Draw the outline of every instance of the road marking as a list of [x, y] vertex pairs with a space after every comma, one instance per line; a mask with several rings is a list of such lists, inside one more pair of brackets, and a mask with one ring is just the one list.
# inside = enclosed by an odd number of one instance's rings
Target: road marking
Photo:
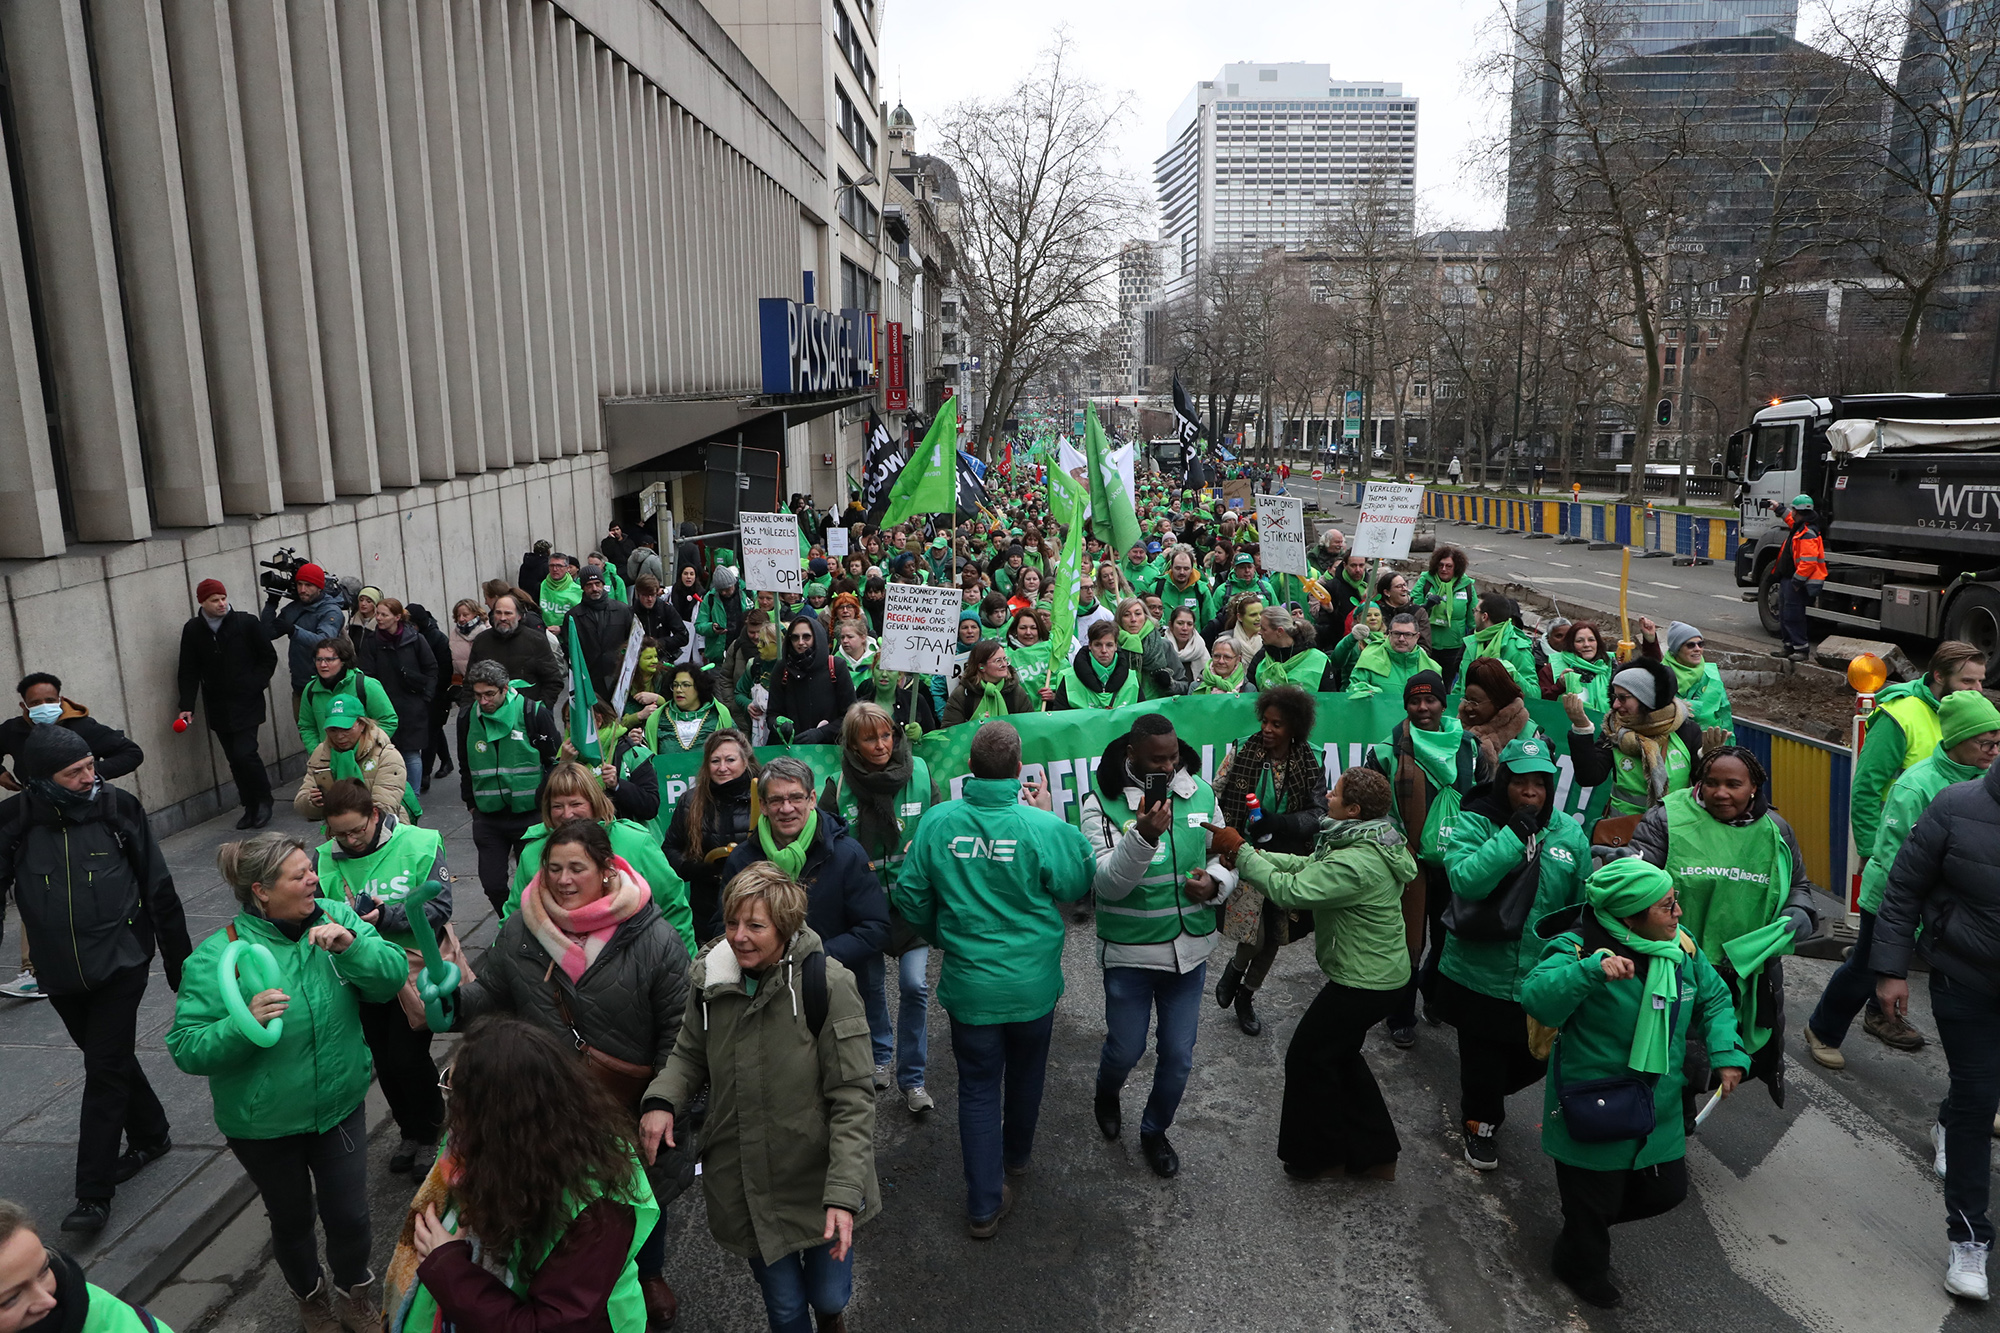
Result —
[[1474, 544], [1473, 549], [1489, 553], [1497, 553], [1494, 548]]
[[1788, 1089], [1809, 1101], [1767, 1154], [1741, 1179], [1695, 1139], [1687, 1156], [1688, 1173], [1732, 1270], [1815, 1333], [1853, 1329], [1859, 1310], [1893, 1311], [1897, 1328], [1937, 1330], [1953, 1312], [1953, 1302], [1938, 1282], [1947, 1249], [1937, 1227], [1942, 1191], [1927, 1165], [1848, 1102], [1805, 1078], [1791, 1078]]
[[1680, 590], [1680, 585], [1676, 585], [1669, 583], [1648, 580], [1648, 582], [1651, 586], [1676, 590]]
[[1722, 594], [1709, 594], [1714, 598], [1734, 603], [1749, 605], [1749, 603], [1744, 603], [1740, 597], [1730, 596]]
[[1543, 562], [1553, 567], [1568, 568], [1574, 567], [1566, 562], [1559, 562], [1551, 560]]

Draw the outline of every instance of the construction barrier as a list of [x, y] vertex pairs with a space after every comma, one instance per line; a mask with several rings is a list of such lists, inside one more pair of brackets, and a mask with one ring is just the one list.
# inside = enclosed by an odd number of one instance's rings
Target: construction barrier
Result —
[[1848, 829], [1853, 762], [1846, 746], [1812, 739], [1780, 728], [1738, 717], [1734, 720], [1736, 741], [1757, 755], [1769, 774], [1771, 804], [1792, 826], [1811, 880], [1820, 888], [1846, 900], [1853, 871], [1860, 869], [1849, 864]]
[[[1612, 502], [1582, 502], [1553, 499], [1509, 499], [1479, 494], [1427, 490], [1423, 513], [1435, 519], [1497, 530], [1569, 538], [1663, 552], [1676, 557], [1730, 561], [1739, 539], [1738, 520], [1662, 511], [1652, 507]], [[1350, 490], [1354, 498], [1345, 502], [1359, 504], [1367, 483], [1348, 483], [1343, 488], [1343, 499]]]

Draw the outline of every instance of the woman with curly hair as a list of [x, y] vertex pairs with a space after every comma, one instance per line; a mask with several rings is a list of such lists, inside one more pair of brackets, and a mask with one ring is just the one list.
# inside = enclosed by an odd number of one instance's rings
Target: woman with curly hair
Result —
[[1570, 693], [1582, 693], [1586, 709], [1594, 715], [1600, 715], [1609, 709], [1609, 682], [1614, 663], [1602, 629], [1589, 620], [1571, 620], [1550, 628], [1544, 639], [1545, 649], [1536, 655], [1537, 674], [1542, 698], [1555, 701]]
[[1499, 755], [1514, 739], [1533, 739], [1541, 735], [1527, 711], [1521, 687], [1503, 660], [1478, 657], [1466, 666], [1459, 708], [1459, 721], [1476, 743], [1475, 782], [1489, 783], [1498, 768]]
[[1469, 572], [1469, 559], [1464, 549], [1451, 545], [1435, 546], [1426, 571], [1418, 577], [1410, 599], [1429, 615], [1429, 650], [1448, 686], [1454, 683], [1465, 651], [1465, 641], [1475, 631], [1473, 620], [1477, 597], [1477, 589]]
[[[1218, 772], [1214, 788], [1224, 824], [1264, 850], [1306, 855], [1312, 850], [1326, 798], [1324, 767], [1309, 739], [1316, 715], [1315, 697], [1297, 685], [1281, 684], [1263, 690], [1256, 699], [1258, 730], [1237, 745]], [[1223, 931], [1239, 945], [1217, 984], [1215, 995], [1219, 1006], [1235, 1008], [1240, 1029], [1254, 1037], [1262, 1030], [1252, 1002], [1289, 930], [1286, 915], [1260, 898], [1231, 902]], [[1253, 824], [1250, 815], [1253, 796], [1260, 815]]]
[[494, 1016], [473, 1024], [446, 1075], [448, 1148], [414, 1199], [389, 1271], [388, 1328], [394, 1333], [425, 1333], [437, 1326], [518, 1330], [575, 1328], [586, 1311], [616, 1333], [641, 1333], [649, 1323], [648, 1297], [636, 1264], [641, 1244], [656, 1228], [660, 1208], [635, 1155], [636, 1126], [632, 1117], [589, 1072], [568, 1041], [547, 1028], [514, 1017]]

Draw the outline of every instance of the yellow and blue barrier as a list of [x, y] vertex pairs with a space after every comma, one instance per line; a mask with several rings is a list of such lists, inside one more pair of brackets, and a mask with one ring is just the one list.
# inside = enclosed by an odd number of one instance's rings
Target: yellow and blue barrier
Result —
[[[1739, 539], [1737, 520], [1658, 510], [1652, 507], [1612, 502], [1583, 502], [1554, 499], [1514, 499], [1471, 493], [1426, 491], [1423, 513], [1435, 519], [1494, 529], [1662, 551], [1675, 556], [1713, 560], [1731, 559]], [[1355, 504], [1365, 493], [1366, 482], [1352, 483]]]
[[1771, 804], [1791, 824], [1812, 883], [1846, 901], [1852, 872], [1860, 867], [1848, 865], [1848, 839], [1852, 761], [1846, 746], [1816, 740], [1763, 723], [1737, 717], [1734, 724], [1736, 742], [1756, 754], [1768, 772]]

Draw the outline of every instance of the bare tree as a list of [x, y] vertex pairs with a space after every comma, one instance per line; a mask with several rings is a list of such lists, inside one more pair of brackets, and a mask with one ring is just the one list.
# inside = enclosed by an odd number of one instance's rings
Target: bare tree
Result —
[[962, 101], [947, 112], [938, 130], [939, 155], [952, 164], [960, 183], [958, 272], [973, 342], [987, 361], [988, 397], [975, 437], [984, 444], [1017, 408], [1028, 385], [1041, 379], [1066, 348], [1083, 343], [1116, 316], [1115, 276], [1120, 244], [1130, 233], [1139, 206], [1132, 182], [1110, 164], [1107, 154], [1125, 110], [1072, 68], [1070, 42], [1060, 32], [1036, 69], [1000, 99]]

